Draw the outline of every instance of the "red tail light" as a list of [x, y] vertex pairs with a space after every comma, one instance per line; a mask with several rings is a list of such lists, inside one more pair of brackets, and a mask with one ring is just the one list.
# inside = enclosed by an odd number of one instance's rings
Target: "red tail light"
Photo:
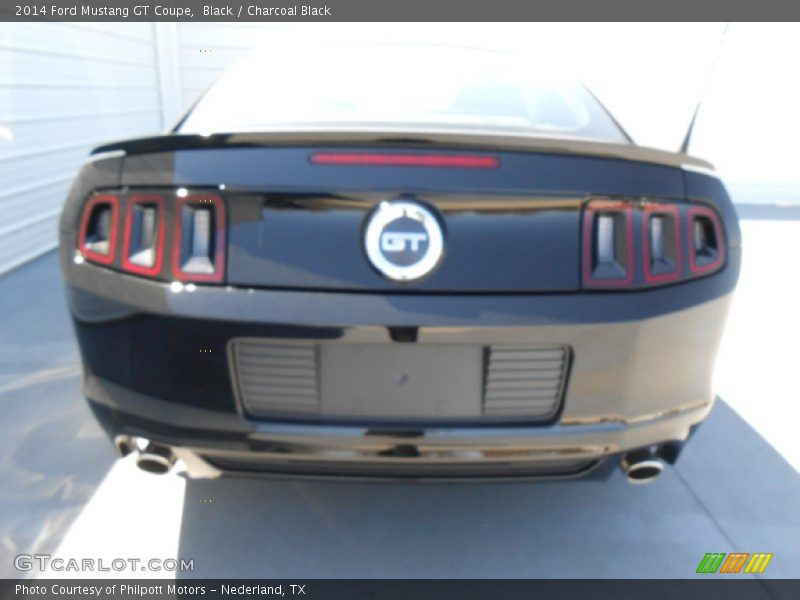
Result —
[[180, 281], [219, 282], [223, 280], [225, 259], [225, 210], [223, 200], [214, 194], [198, 194], [176, 199], [172, 259], [172, 270], [174, 278]]
[[644, 208], [642, 216], [643, 263], [645, 280], [649, 283], [665, 283], [679, 279], [683, 269], [683, 255], [681, 235], [680, 212], [678, 206], [667, 204], [647, 204]]
[[[597, 199], [588, 202], [583, 213], [581, 269], [583, 289], [621, 289], [662, 285], [711, 274], [724, 267], [726, 258], [725, 234], [719, 214], [710, 206], [684, 202]], [[224, 200], [216, 194], [198, 193], [182, 197], [164, 193], [136, 193], [124, 198], [124, 234], [121, 266], [127, 273], [167, 280], [216, 283], [224, 281], [226, 252], [226, 213]], [[78, 229], [77, 244], [79, 252], [87, 261], [110, 266], [115, 264], [121, 201], [118, 195], [104, 194], [90, 197], [83, 209]], [[171, 248], [171, 262], [164, 268], [164, 254]], [[166, 226], [171, 214], [171, 237]], [[423, 155], [434, 159], [440, 155]], [[327, 156], [332, 153], [316, 153]]]
[[695, 206], [688, 210], [688, 227], [687, 236], [689, 243], [690, 270], [697, 275], [714, 271], [721, 267], [725, 259], [725, 246], [721, 223], [716, 212], [707, 207]]
[[589, 289], [618, 289], [647, 287], [681, 281], [712, 273], [722, 268], [725, 261], [725, 239], [720, 217], [711, 207], [681, 202], [648, 202], [629, 200], [593, 200], [588, 203], [584, 211], [582, 230], [582, 271], [583, 287]]
[[321, 165], [366, 166], [426, 167], [482, 169], [494, 169], [500, 166], [500, 159], [494, 156], [476, 155], [426, 154], [392, 153], [317, 152], [310, 155], [310, 163]]
[[133, 273], [151, 276], [159, 274], [162, 267], [165, 239], [165, 217], [164, 198], [158, 195], [131, 195], [127, 201], [123, 248], [123, 268]]
[[78, 249], [87, 260], [107, 265], [114, 261], [115, 255], [118, 223], [119, 199], [114, 195], [99, 195], [91, 198], [84, 207], [79, 226]]
[[[127, 273], [168, 281], [175, 280], [190, 282], [220, 282], [224, 280], [226, 245], [226, 214], [224, 201], [218, 195], [200, 193], [179, 198], [174, 191], [134, 192], [128, 196], [100, 195], [91, 197], [84, 206], [78, 230], [77, 243], [79, 252], [88, 261], [110, 266], [118, 265]], [[121, 260], [116, 264], [117, 228], [123, 227]], [[171, 261], [165, 266], [165, 255], [171, 251]]]

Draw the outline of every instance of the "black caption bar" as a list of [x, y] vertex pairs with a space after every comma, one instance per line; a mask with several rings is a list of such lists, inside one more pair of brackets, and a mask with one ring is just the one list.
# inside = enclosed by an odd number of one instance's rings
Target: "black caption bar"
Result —
[[161, 0], [150, 4], [142, 0], [4, 0], [0, 6], [0, 20], [25, 22], [46, 21], [356, 21], [452, 21], [467, 22], [486, 21], [623, 20], [747, 21], [794, 20], [800, 19], [800, 4], [791, 0], [761, 0], [757, 2], [731, 2], [727, 0], [673, 0], [658, 2], [643, 2], [639, 0], [541, 0], [537, 2], [516, 0], [439, 0], [435, 2], [428, 0], [307, 0], [296, 3], [278, 0], [251, 0], [222, 2], [214, 0]]
[[747, 600], [800, 598], [800, 580], [773, 580], [709, 577], [695, 580], [371, 580], [114, 580], [58, 580], [54, 579], [0, 580], [0, 597], [4, 600], [86, 600], [96, 598], [104, 600], [169, 600], [182, 599], [227, 600], [265, 600], [278, 597], [283, 598], [325, 600], [331, 599], [422, 600], [501, 598], [508, 600], [519, 598], [612, 598], [619, 600], [704, 599]]

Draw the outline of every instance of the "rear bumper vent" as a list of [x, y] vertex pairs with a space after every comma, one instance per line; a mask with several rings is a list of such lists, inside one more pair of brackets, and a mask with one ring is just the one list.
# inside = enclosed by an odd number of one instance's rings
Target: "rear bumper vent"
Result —
[[[312, 341], [253, 338], [236, 338], [230, 342], [230, 368], [236, 394], [244, 414], [257, 419], [283, 416], [349, 418], [364, 420], [376, 418], [459, 420], [519, 420], [527, 423], [548, 421], [558, 414], [564, 394], [571, 350], [562, 346], [498, 345], [484, 346], [454, 345], [450, 347], [407, 343], [353, 345]], [[450, 402], [448, 410], [435, 410], [444, 401]], [[404, 395], [406, 388], [414, 385], [412, 396]], [[406, 380], [398, 379], [394, 370], [405, 374]]]
[[483, 411], [485, 416], [501, 416], [528, 417], [544, 420], [554, 417], [559, 409], [565, 388], [567, 368], [569, 361], [569, 350], [565, 347], [542, 347], [518, 345], [491, 345], [487, 351], [487, 362], [485, 378]]
[[316, 343], [254, 339], [240, 338], [232, 341], [231, 350], [233, 365], [232, 371], [240, 399], [246, 413], [255, 418], [284, 413], [319, 413], [318, 352]]

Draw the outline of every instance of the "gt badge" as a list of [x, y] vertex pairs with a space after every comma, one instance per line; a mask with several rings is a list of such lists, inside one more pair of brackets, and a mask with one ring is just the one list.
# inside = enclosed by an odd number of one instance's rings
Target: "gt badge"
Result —
[[406, 282], [417, 280], [429, 274], [440, 262], [444, 251], [444, 235], [439, 221], [432, 210], [421, 204], [410, 200], [392, 200], [381, 202], [371, 214], [366, 225], [364, 237], [364, 245], [367, 256], [372, 264], [382, 275], [392, 280]]

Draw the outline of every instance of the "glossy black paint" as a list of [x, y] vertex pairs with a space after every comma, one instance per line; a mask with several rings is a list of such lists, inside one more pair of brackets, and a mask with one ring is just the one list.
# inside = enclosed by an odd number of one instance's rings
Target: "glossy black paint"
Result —
[[[131, 304], [127, 286], [137, 284], [134, 278], [123, 275], [114, 299], [75, 287], [78, 277], [67, 290], [86, 371], [131, 390], [168, 401], [233, 414], [236, 410], [227, 364], [227, 342], [237, 336], [301, 339], [339, 339], [352, 330], [384, 325], [389, 339], [397, 338], [397, 327], [407, 334], [396, 343], [413, 343], [418, 327], [519, 327], [543, 325], [593, 324], [640, 320], [688, 308], [728, 293], [737, 280], [739, 255], [732, 252], [727, 266], [719, 273], [687, 283], [639, 291], [578, 293], [453, 295], [328, 293], [260, 290], [254, 300], [247, 290], [227, 290], [201, 285], [194, 293], [170, 294], [166, 284], [153, 291], [166, 301], [160, 315]], [[113, 280], [116, 276], [104, 268], [104, 279]], [[259, 306], [259, 315], [247, 311]], [[406, 331], [415, 331], [410, 341]]]
[[[127, 156], [119, 162], [118, 182], [108, 187], [114, 167], [109, 166], [95, 188], [120, 194], [155, 191], [167, 197], [167, 231], [172, 231], [174, 212], [171, 208], [177, 186], [184, 186], [192, 193], [213, 191], [225, 200], [229, 221], [226, 283], [236, 285], [282, 289], [325, 289], [342, 291], [497, 293], [562, 292], [580, 289], [580, 235], [582, 206], [588, 196], [678, 202], [685, 215], [685, 196], [707, 204], [721, 212], [729, 246], [739, 248], [739, 234], [735, 213], [722, 185], [714, 178], [666, 166], [595, 157], [513, 152], [492, 152], [502, 163], [498, 169], [448, 169], [314, 165], [308, 160], [313, 148], [234, 147], [185, 149]], [[367, 213], [381, 200], [410, 196], [435, 206], [443, 216], [447, 238], [445, 259], [431, 276], [412, 284], [387, 281], [371, 268], [362, 250], [361, 230]], [[74, 231], [87, 186], [77, 184], [61, 220], [64, 233]], [[634, 225], [636, 267], [633, 287], [645, 287], [641, 263], [641, 215], [637, 210]], [[169, 259], [157, 279], [170, 280]], [[418, 147], [414, 152], [430, 154], [433, 150]], [[171, 236], [167, 236], [167, 259], [171, 252]], [[684, 264], [682, 281], [688, 279], [689, 269]], [[121, 269], [120, 257], [111, 267]], [[123, 206], [119, 226], [122, 231]]]
[[[72, 312], [87, 378], [95, 377], [163, 402], [165, 414], [181, 406], [204, 409], [245, 429], [256, 425], [238, 414], [229, 374], [227, 344], [233, 337], [254, 336], [337, 340], [365, 328], [384, 328], [391, 343], [414, 343], [421, 327], [487, 328], [569, 324], [597, 324], [645, 319], [693, 307], [731, 292], [738, 278], [741, 240], [735, 212], [722, 184], [714, 177], [669, 166], [611, 158], [473, 148], [454, 150], [487, 153], [500, 158], [501, 167], [489, 170], [328, 166], [310, 164], [310, 147], [218, 146], [219, 140], [189, 139], [142, 141], [123, 146], [127, 155], [96, 160], [83, 168], [70, 193], [61, 221], [61, 254]], [[104, 191], [120, 194], [124, 216], [126, 196], [133, 192], [158, 192], [166, 197], [168, 209], [181, 185], [190, 192], [214, 192], [224, 200], [228, 215], [226, 276], [221, 284], [199, 284], [192, 294], [169, 292], [171, 239], [168, 234], [163, 270], [151, 281], [122, 273], [120, 252], [110, 267], [73, 263], [80, 209], [91, 194]], [[581, 290], [581, 214], [589, 197], [677, 202], [682, 216], [692, 203], [703, 203], [720, 212], [728, 247], [726, 265], [717, 273], [689, 281], [686, 263], [683, 281], [644, 289], [640, 252], [635, 252], [635, 276], [631, 290]], [[443, 216], [447, 238], [447, 257], [430, 277], [411, 285], [383, 280], [369, 265], [360, 246], [364, 217], [381, 199], [414, 197], [435, 207]], [[244, 443], [244, 438], [207, 428], [183, 431], [124, 412], [100, 408], [91, 403], [109, 431], [149, 431], [184, 440], [199, 436], [218, 444]], [[634, 240], [638, 249], [642, 243], [641, 214], [635, 210]], [[444, 152], [405, 143], [402, 151]], [[166, 231], [174, 229], [174, 210], [166, 210]], [[330, 145], [329, 150], [353, 149]]]
[[[481, 153], [499, 157], [502, 165], [496, 169], [406, 168], [400, 167], [325, 165], [312, 164], [308, 157], [319, 148], [293, 147], [245, 148], [233, 147], [160, 152], [126, 157], [121, 182], [123, 186], [163, 185], [174, 186], [216, 186], [223, 182], [228, 190], [290, 191], [315, 192], [380, 190], [387, 193], [464, 192], [472, 193], [581, 194], [654, 195], [677, 198], [683, 197], [683, 181], [681, 171], [673, 167], [608, 158], [543, 153], [459, 151], [468, 154]], [[442, 154], [436, 150], [404, 147], [402, 151], [423, 154]], [[333, 152], [354, 150], [339, 146], [324, 149]]]
[[424, 280], [408, 284], [389, 281], [373, 270], [364, 253], [361, 230], [369, 212], [381, 201], [399, 196], [377, 193], [316, 196], [297, 194], [267, 195], [232, 195], [227, 197], [231, 215], [227, 282], [234, 285], [275, 288], [389, 291], [483, 292], [560, 291], [576, 290], [581, 282], [578, 266], [573, 259], [579, 252], [580, 201], [554, 198], [532, 199], [510, 197], [416, 195], [412, 198], [437, 208], [445, 225], [446, 254], [438, 267]]
[[584, 324], [596, 324], [642, 320], [686, 309], [730, 293], [736, 282], [740, 257], [738, 251], [730, 254], [727, 266], [717, 273], [680, 284], [660, 286], [649, 289], [624, 291], [589, 291], [578, 293], [452, 294], [411, 293], [321, 292], [298, 290], [240, 289], [209, 285], [198, 286], [192, 293], [171, 293], [168, 284], [142, 280], [92, 265], [76, 269], [67, 290], [73, 317], [85, 323], [110, 322], [144, 313], [178, 317], [261, 324], [332, 327], [450, 327], [465, 328]]
[[132, 317], [99, 324], [76, 323], [76, 331], [84, 362], [90, 373], [137, 392], [175, 402], [222, 412], [236, 412], [228, 371], [227, 342], [234, 336], [259, 336], [295, 339], [336, 339], [342, 336], [342, 329], [294, 326], [262, 325], [206, 320], [175, 318], [140, 314]]

